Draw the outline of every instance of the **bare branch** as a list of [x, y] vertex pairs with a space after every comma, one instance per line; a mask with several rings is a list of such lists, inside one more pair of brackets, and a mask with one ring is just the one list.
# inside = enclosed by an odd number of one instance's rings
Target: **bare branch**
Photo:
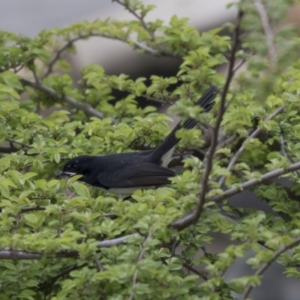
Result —
[[240, 59], [239, 61], [235, 66], [233, 70], [234, 74], [235, 73], [246, 63], [246, 59]]
[[[261, 128], [257, 128], [257, 129], [253, 131], [251, 135], [247, 138], [245, 140], [242, 145], [234, 155], [230, 161], [227, 167], [227, 170], [230, 172], [244, 151], [247, 143], [252, 139], [256, 137], [261, 131]], [[267, 117], [264, 121], [266, 122], [273, 119], [284, 111], [284, 109], [283, 107], [279, 107], [276, 111]], [[226, 178], [225, 176], [222, 176], [219, 181], [219, 183], [221, 187], [224, 185]]]
[[268, 16], [264, 6], [261, 0], [252, 0], [253, 4], [255, 7], [261, 19], [262, 24], [264, 32], [266, 37], [266, 41], [268, 50], [268, 56], [273, 65], [276, 63], [277, 59], [276, 46], [275, 46], [273, 30], [272, 30]]
[[54, 55], [49, 62], [48, 65], [47, 69], [45, 73], [42, 77], [43, 79], [49, 76], [52, 72], [53, 68], [55, 64], [60, 58], [63, 52], [65, 51], [73, 45], [76, 41], [89, 37], [91, 35], [79, 35], [67, 41], [67, 43], [57, 50]]
[[95, 261], [95, 266], [96, 266], [98, 271], [100, 272], [104, 271], [104, 268], [101, 263], [97, 256], [97, 253], [95, 252], [93, 252], [93, 254]]
[[[58, 252], [54, 253], [36, 252], [30, 252], [19, 250], [3, 249], [1, 250], [0, 251], [0, 259], [26, 260], [39, 259], [40, 259], [44, 256], [55, 257], [59, 258], [68, 257], [75, 257], [79, 256], [77, 251], [72, 249]], [[98, 242], [97, 247], [100, 248], [111, 247], [119, 245], [125, 244], [127, 239], [129, 238], [141, 236], [137, 233], [132, 234], [128, 235], [122, 237]]]
[[20, 213], [24, 213], [32, 211], [43, 211], [47, 208], [43, 206], [34, 206], [32, 207], [25, 207], [20, 210]]
[[218, 114], [214, 128], [210, 147], [208, 151], [206, 161], [204, 174], [201, 183], [199, 200], [196, 208], [192, 213], [173, 223], [173, 227], [179, 230], [181, 230], [198, 220], [202, 212], [205, 202], [206, 190], [207, 192], [209, 178], [212, 168], [214, 155], [217, 148], [218, 140], [219, 129], [226, 109], [226, 98], [229, 88], [232, 79], [234, 75], [235, 57], [239, 42], [239, 38], [241, 21], [243, 13], [241, 10], [239, 10], [237, 20], [234, 31], [233, 37], [230, 57], [227, 77], [221, 94], [220, 106]]
[[296, 162], [298, 163], [291, 164], [289, 167], [285, 168], [280, 168], [269, 172], [264, 174], [259, 178], [255, 179], [251, 179], [243, 183], [237, 187], [231, 188], [225, 191], [224, 194], [212, 197], [210, 200], [212, 201], [219, 202], [227, 198], [239, 193], [244, 190], [251, 188], [262, 182], [276, 178], [284, 174], [295, 171], [300, 169], [300, 162]]
[[124, 244], [126, 243], [126, 239], [134, 237], [138, 237], [141, 236], [137, 233], [133, 233], [135, 234], [132, 234], [117, 238], [108, 240], [105, 240], [98, 243], [97, 246], [99, 248], [105, 248], [114, 246]]
[[189, 271], [197, 275], [204, 280], [208, 280], [207, 274], [203, 271], [200, 271], [196, 269], [196, 268], [189, 264], [185, 262], [183, 262], [182, 265]]
[[[259, 276], [263, 274], [278, 258], [279, 256], [288, 250], [300, 244], [300, 237], [299, 237], [289, 244], [280, 248], [280, 249], [275, 252], [272, 258], [269, 262], [264, 263], [255, 273], [254, 276]], [[248, 297], [253, 288], [253, 286], [247, 285], [242, 296], [242, 300], [243, 299], [249, 298]]]
[[[102, 113], [96, 110], [92, 107], [86, 104], [81, 103], [76, 101], [75, 99], [65, 95], [61, 97], [57, 95], [56, 91], [40, 83], [36, 83], [26, 79], [21, 79], [21, 81], [23, 85], [32, 87], [45, 93], [51, 96], [55, 99], [59, 101], [61, 100], [78, 109], [81, 110], [87, 114], [87, 115], [96, 117], [100, 119], [104, 119], [105, 117], [106, 116]], [[111, 118], [113, 124], [115, 124], [119, 122], [115, 119]]]
[[155, 36], [153, 31], [152, 31], [144, 20], [144, 18], [143, 16], [138, 14], [135, 10], [130, 7], [129, 3], [129, 1], [127, 5], [126, 1], [116, 0], [114, 1], [118, 3], [126, 9], [140, 22], [144, 29], [148, 32], [150, 36], [152, 41], [156, 40], [155, 39]]
[[76, 270], [82, 268], [87, 265], [88, 265], [86, 262], [85, 264], [78, 266], [76, 265], [70, 266], [64, 269], [55, 276], [50, 279], [47, 281], [43, 282], [38, 285], [39, 289], [42, 290], [47, 289], [53, 286], [57, 280], [69, 274], [71, 271]]
[[[133, 300], [135, 295], [134, 290], [134, 288], [137, 282], [137, 278], [139, 273], [139, 269], [137, 267], [136, 269], [133, 276], [132, 283], [132, 290], [129, 296], [128, 300]], [[146, 252], [146, 250], [145, 243], [151, 238], [151, 234], [149, 233], [147, 237], [142, 244], [141, 247], [142, 248], [138, 257], [137, 263], [142, 260]]]
[[[300, 169], [300, 162], [296, 162], [298, 163], [291, 164], [289, 167], [285, 168], [280, 168], [269, 172], [264, 174], [259, 178], [255, 179], [251, 179], [241, 184], [237, 187], [229, 188], [231, 189], [226, 190], [223, 194], [215, 196], [207, 200], [212, 201], [219, 202], [224, 200], [232, 196], [240, 193], [243, 191], [256, 186], [262, 182], [276, 178], [287, 173], [295, 171]], [[187, 223], [190, 222], [191, 217], [195, 214], [195, 210], [194, 210], [183, 217], [175, 221], [170, 225], [177, 230], [181, 230], [185, 228]]]
[[123, 38], [117, 36], [113, 36], [108, 34], [102, 33], [93, 32], [86, 34], [82, 34], [74, 37], [69, 40], [62, 46], [57, 50], [56, 49], [55, 53], [49, 62], [45, 73], [42, 77], [42, 79], [43, 79], [49, 76], [53, 70], [55, 63], [60, 59], [62, 54], [75, 43], [80, 40], [86, 39], [90, 37], [102, 37], [108, 39], [116, 40], [128, 43], [128, 44], [133, 46], [135, 49], [139, 49], [144, 51], [149, 54], [155, 56], [162, 56], [160, 55], [168, 56], [176, 58], [181, 58], [181, 57], [167, 50], [163, 49], [156, 50], [145, 44], [138, 41], [132, 39], [128, 39], [126, 40]]

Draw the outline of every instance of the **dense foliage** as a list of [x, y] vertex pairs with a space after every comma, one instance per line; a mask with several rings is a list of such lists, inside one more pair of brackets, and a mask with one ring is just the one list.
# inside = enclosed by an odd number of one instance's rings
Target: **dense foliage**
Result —
[[[161, 21], [147, 22], [145, 17], [154, 7], [130, 0], [117, 0], [136, 18], [132, 22], [111, 20], [75, 23], [69, 27], [45, 30], [33, 39], [4, 31], [0, 31], [0, 154], [0, 233], [0, 299], [234, 299], [236, 293], [248, 297], [252, 287], [260, 284], [264, 270], [276, 260], [285, 266], [285, 275], [299, 277], [300, 229], [299, 198], [300, 140], [299, 93], [300, 89], [299, 28], [282, 22], [292, 0], [244, 1], [239, 5], [237, 23], [200, 33], [183, 19], [173, 16], [167, 25]], [[200, 128], [178, 133], [182, 138], [173, 165], [184, 164], [185, 168], [169, 186], [147, 191], [138, 190], [128, 199], [104, 193], [77, 181], [78, 176], [68, 180], [56, 180], [55, 175], [65, 160], [80, 154], [104, 154], [146, 149], [156, 146], [169, 131], [168, 117], [147, 104], [148, 99], [163, 105], [173, 103], [172, 110], [184, 118], [193, 117], [202, 122]], [[82, 68], [80, 81], [75, 83], [69, 74], [70, 67], [62, 55], [76, 50], [76, 41], [94, 36], [123, 41], [138, 51], [150, 55], [174, 57], [183, 61], [176, 76], [164, 78], [156, 76], [134, 80], [125, 74], [107, 75], [101, 66], [91, 65]], [[228, 201], [228, 197], [249, 188], [271, 207], [271, 212], [235, 208]], [[252, 275], [225, 281], [224, 274], [237, 257], [243, 257], [250, 248], [256, 254], [246, 262], [256, 270]], [[212, 112], [204, 115], [192, 105], [210, 84], [220, 88], [220, 95]], [[231, 235], [232, 245], [213, 255], [206, 250], [207, 243], [214, 243], [211, 232]], [[287, 187], [273, 180], [282, 174], [291, 184]], [[216, 70], [227, 62], [229, 71], [225, 76]], [[114, 90], [125, 92], [124, 99], [113, 99]], [[246, 70], [236, 75], [241, 66]]]

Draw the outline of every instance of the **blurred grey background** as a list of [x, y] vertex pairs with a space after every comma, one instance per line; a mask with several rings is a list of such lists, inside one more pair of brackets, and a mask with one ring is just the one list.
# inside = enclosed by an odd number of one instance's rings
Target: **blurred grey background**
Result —
[[[44, 29], [67, 26], [77, 21], [111, 18], [121, 20], [133, 19], [132, 15], [118, 4], [107, 0], [53, 0], [49, 1], [37, 0], [0, 0], [0, 29], [22, 34], [32, 37]], [[153, 74], [167, 76], [176, 74], [180, 61], [168, 58], [155, 58], [148, 55], [142, 55], [132, 50], [128, 46], [117, 41], [109, 41], [102, 38], [93, 38], [89, 40], [81, 41], [76, 44], [78, 51], [76, 55], [70, 57], [73, 67], [72, 74], [76, 80], [79, 76], [79, 70], [84, 66], [91, 63], [97, 63], [102, 65], [108, 73], [113, 74], [125, 73], [134, 77], [139, 76], [149, 76]], [[147, 20], [161, 19], [167, 22], [172, 15], [189, 18], [189, 23], [201, 31], [213, 28], [225, 22], [233, 22], [237, 11], [233, 8], [229, 9], [225, 8], [232, 0], [166, 0], [162, 1], [154, 0], [144, 0], [143, 3], [158, 5], [156, 9], [150, 13]], [[299, 281], [294, 278], [287, 278], [283, 273], [284, 269], [279, 264], [275, 264], [266, 272], [261, 286], [254, 289], [250, 296], [254, 299], [261, 300], [277, 299], [290, 300], [300, 300], [300, 288]], [[238, 260], [226, 273], [227, 279], [253, 274], [253, 270], [247, 266], [244, 258]], [[255, 199], [252, 193], [246, 192], [241, 195], [233, 197], [232, 201], [236, 206], [255, 207], [262, 209], [267, 209], [262, 207], [262, 203]], [[216, 242], [209, 246], [209, 250], [217, 252], [226, 247], [229, 242], [228, 236], [216, 235]], [[299, 22], [300, 8], [289, 11], [290, 21]], [[248, 259], [254, 253], [249, 252]]]

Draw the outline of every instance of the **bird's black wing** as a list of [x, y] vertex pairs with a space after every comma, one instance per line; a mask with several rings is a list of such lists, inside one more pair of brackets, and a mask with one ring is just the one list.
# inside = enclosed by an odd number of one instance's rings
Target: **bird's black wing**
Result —
[[118, 169], [113, 172], [102, 172], [96, 177], [100, 184], [109, 188], [143, 187], [150, 186], [156, 186], [165, 185], [171, 182], [167, 178], [175, 176], [175, 172], [173, 170], [153, 164], [149, 163], [140, 163]]

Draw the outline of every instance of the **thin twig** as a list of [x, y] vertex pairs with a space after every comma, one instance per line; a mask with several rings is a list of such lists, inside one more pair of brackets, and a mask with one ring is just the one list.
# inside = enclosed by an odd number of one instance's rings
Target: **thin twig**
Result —
[[231, 52], [230, 56], [228, 72], [225, 84], [223, 90], [221, 94], [220, 106], [218, 114], [214, 128], [210, 148], [208, 151], [203, 178], [202, 178], [199, 198], [196, 209], [192, 213], [173, 223], [178, 230], [181, 230], [198, 220], [202, 212], [205, 202], [206, 190], [207, 192], [209, 178], [212, 168], [214, 155], [217, 148], [218, 140], [219, 129], [225, 112], [226, 101], [226, 97], [228, 92], [231, 81], [234, 75], [233, 71], [235, 63], [235, 55], [238, 47], [241, 21], [243, 13], [241, 10], [239, 10], [237, 20], [235, 27], [233, 36]]
[[50, 279], [47, 281], [40, 283], [38, 286], [39, 289], [42, 290], [48, 289], [52, 287], [58, 279], [67, 275], [72, 271], [75, 270], [82, 268], [87, 265], [89, 264], [85, 263], [84, 264], [79, 266], [75, 265], [68, 267], [64, 269], [60, 272], [54, 277]]
[[[257, 128], [257, 129], [253, 131], [251, 135], [247, 138], [245, 140], [241, 146], [238, 150], [234, 155], [230, 161], [227, 167], [227, 170], [230, 172], [244, 151], [248, 142], [252, 139], [256, 137], [261, 131], [261, 128]], [[284, 111], [284, 109], [283, 107], [279, 107], [276, 111], [267, 117], [264, 121], [265, 122], [269, 121], [273, 119]], [[222, 187], [224, 185], [226, 178], [225, 176], [222, 176], [219, 181], [219, 185]]]
[[73, 38], [67, 41], [65, 45], [64, 45], [56, 51], [54, 55], [49, 62], [48, 65], [47, 69], [45, 73], [42, 77], [42, 79], [43, 79], [49, 76], [52, 72], [53, 68], [55, 64], [60, 58], [64, 51], [65, 51], [73, 45], [76, 41], [87, 38], [93, 36], [90, 34], [86, 34], [84, 35], [80, 35]]
[[253, 3], [261, 19], [262, 25], [266, 38], [267, 47], [268, 51], [268, 56], [273, 65], [274, 66], [277, 60], [276, 45], [275, 47], [274, 36], [273, 31], [271, 27], [267, 12], [261, 0], [252, 0]]
[[206, 273], [202, 271], [200, 271], [196, 269], [191, 265], [185, 262], [182, 263], [182, 264], [188, 271], [192, 272], [197, 275], [204, 280], [206, 281], [210, 278], [208, 278]]
[[235, 73], [246, 63], [246, 59], [241, 59], [235, 66], [233, 70], [234, 74]]
[[[137, 282], [137, 278], [139, 273], [139, 270], [137, 266], [133, 276], [132, 283], [132, 290], [129, 296], [128, 300], [130, 300], [134, 299], [134, 294], [135, 296], [134, 289], [134, 288]], [[151, 238], [151, 234], [149, 233], [147, 237], [144, 241], [141, 246], [142, 248], [140, 252], [138, 257], [137, 262], [138, 263], [142, 260], [146, 252], [146, 248], [145, 245], [147, 241]]]
[[163, 49], [156, 50], [145, 44], [135, 40], [131, 39], [124, 40], [126, 39], [117, 36], [113, 36], [105, 33], [90, 32], [92, 33], [78, 35], [70, 39], [62, 46], [57, 50], [49, 62], [46, 71], [42, 77], [42, 79], [46, 78], [52, 73], [55, 63], [60, 59], [62, 54], [75, 43], [80, 40], [89, 38], [90, 37], [102, 37], [108, 39], [116, 40], [128, 43], [128, 44], [133, 46], [135, 49], [139, 49], [144, 51], [149, 54], [155, 56], [168, 56], [176, 58], [181, 59], [181, 57], [167, 50]]
[[95, 264], [97, 268], [98, 271], [100, 272], [104, 271], [104, 268], [101, 263], [97, 256], [97, 253], [95, 252], [93, 252], [93, 255], [95, 260]]
[[131, 8], [129, 4], [130, 3], [129, 1], [127, 5], [124, 0], [123, 2], [120, 0], [116, 0], [114, 1], [118, 3], [126, 9], [140, 22], [144, 29], [148, 32], [150, 36], [152, 41], [156, 40], [155, 39], [155, 36], [153, 31], [152, 31], [144, 20], [144, 17], [138, 14], [135, 10]]
[[283, 155], [284, 156], [286, 157], [289, 162], [290, 162], [290, 160], [288, 156], [286, 151], [285, 150], [285, 142], [283, 136], [284, 135], [280, 135], [280, 142], [279, 140], [281, 152]]
[[[59, 101], [61, 100], [78, 109], [81, 110], [87, 114], [87, 115], [96, 117], [100, 119], [104, 119], [105, 115], [102, 113], [96, 110], [92, 107], [86, 104], [81, 103], [76, 101], [75, 99], [68, 96], [64, 95], [60, 97], [56, 92], [56, 91], [40, 83], [36, 83], [26, 79], [21, 79], [22, 84], [26, 86], [29, 86], [36, 89], [41, 91], [51, 96], [55, 99]], [[115, 119], [111, 118], [111, 122], [115, 124], [119, 122]]]
[[[280, 248], [280, 249], [275, 252], [272, 258], [269, 262], [264, 263], [255, 273], [254, 276], [259, 276], [263, 274], [277, 259], [279, 256], [288, 250], [300, 244], [300, 237], [299, 237], [289, 244]], [[245, 289], [243, 294], [242, 297], [243, 300], [247, 298], [252, 290], [253, 288], [254, 287], [248, 284]]]

